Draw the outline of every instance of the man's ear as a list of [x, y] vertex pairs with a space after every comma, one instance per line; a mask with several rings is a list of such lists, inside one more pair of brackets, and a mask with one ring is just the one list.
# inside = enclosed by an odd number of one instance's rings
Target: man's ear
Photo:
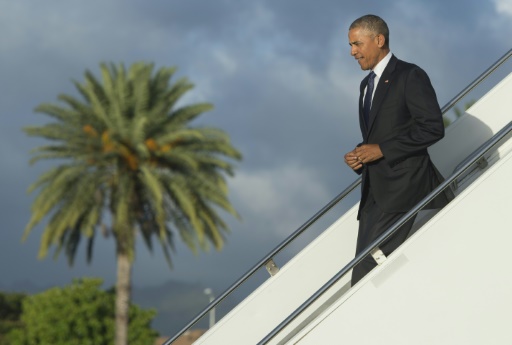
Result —
[[377, 38], [378, 42], [377, 43], [379, 48], [381, 48], [386, 44], [384, 35], [380, 34], [378, 36], [377, 34]]

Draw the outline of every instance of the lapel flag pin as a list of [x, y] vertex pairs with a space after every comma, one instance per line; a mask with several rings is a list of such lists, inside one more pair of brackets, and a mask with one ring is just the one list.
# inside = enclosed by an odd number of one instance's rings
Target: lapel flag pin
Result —
[[385, 80], [385, 83], [388, 83], [389, 81], [390, 80]]

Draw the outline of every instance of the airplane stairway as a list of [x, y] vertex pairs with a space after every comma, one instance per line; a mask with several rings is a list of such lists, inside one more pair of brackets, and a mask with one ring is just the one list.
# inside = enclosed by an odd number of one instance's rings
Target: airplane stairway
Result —
[[[445, 138], [429, 149], [432, 159], [445, 177], [451, 178], [449, 186], [456, 188], [456, 199], [440, 211], [420, 211], [414, 227], [414, 234], [381, 264], [354, 286], [350, 288], [350, 268], [355, 264], [354, 251], [358, 224], [356, 219], [357, 203], [261, 285], [194, 343], [211, 345], [280, 344], [512, 344], [508, 313], [512, 308], [512, 270], [507, 262], [512, 252], [512, 160], [512, 72], [485, 94], [446, 130]], [[183, 330], [164, 344], [170, 344], [243, 282], [248, 277], [244, 277], [213, 302]], [[490, 75], [512, 55], [512, 50], [483, 74]], [[270, 253], [255, 268], [270, 264]], [[342, 198], [360, 184], [356, 181], [343, 193]]]

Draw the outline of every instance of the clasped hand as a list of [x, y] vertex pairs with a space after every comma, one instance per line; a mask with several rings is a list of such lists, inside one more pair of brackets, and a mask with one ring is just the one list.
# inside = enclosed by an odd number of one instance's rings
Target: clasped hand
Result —
[[344, 156], [345, 162], [349, 167], [355, 171], [360, 169], [363, 165], [377, 160], [383, 157], [383, 155], [378, 144], [365, 144], [360, 146], [349, 152]]

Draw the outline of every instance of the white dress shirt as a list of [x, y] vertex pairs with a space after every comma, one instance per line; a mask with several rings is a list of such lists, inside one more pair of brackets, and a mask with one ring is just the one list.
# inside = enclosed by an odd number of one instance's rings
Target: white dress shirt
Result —
[[[378, 85], [378, 83], [382, 74], [387, 66], [392, 56], [392, 52], [388, 52], [388, 53], [375, 67], [372, 71], [375, 73], [373, 93], [372, 96], [372, 101], [373, 103], [373, 98]], [[363, 100], [366, 94], [366, 90], [367, 86], [365, 89], [363, 97]]]

